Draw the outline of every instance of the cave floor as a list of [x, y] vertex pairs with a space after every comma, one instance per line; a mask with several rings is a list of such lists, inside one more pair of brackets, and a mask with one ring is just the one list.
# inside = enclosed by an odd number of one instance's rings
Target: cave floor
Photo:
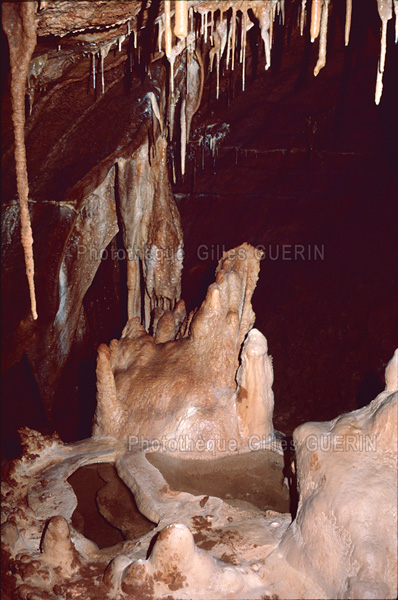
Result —
[[[229, 505], [263, 515], [268, 509], [282, 513], [289, 513], [291, 504], [289, 490], [284, 480], [284, 458], [279, 454], [270, 450], [258, 450], [248, 453], [204, 460], [182, 458], [159, 452], [146, 453], [147, 460], [160, 471], [172, 491], [187, 492], [196, 496], [213, 496], [221, 498]], [[119, 477], [113, 464], [104, 463], [80, 467], [68, 480], [76, 495], [78, 503], [72, 517], [73, 526], [87, 538], [93, 541], [101, 548], [106, 548], [128, 540], [134, 540], [155, 528], [155, 524], [141, 514], [130, 491]]]

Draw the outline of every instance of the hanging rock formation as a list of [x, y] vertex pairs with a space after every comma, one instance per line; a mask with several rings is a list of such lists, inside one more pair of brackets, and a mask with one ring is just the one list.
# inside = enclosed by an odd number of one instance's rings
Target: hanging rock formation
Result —
[[147, 332], [151, 324], [151, 314], [158, 306], [164, 309], [173, 308], [181, 295], [180, 283], [183, 254], [183, 243], [178, 211], [173, 198], [168, 177], [167, 160], [167, 140], [163, 137], [159, 137], [151, 148], [148, 141], [142, 144], [134, 160], [122, 158], [118, 162], [118, 187], [124, 242], [127, 253], [128, 318], [142, 317]]

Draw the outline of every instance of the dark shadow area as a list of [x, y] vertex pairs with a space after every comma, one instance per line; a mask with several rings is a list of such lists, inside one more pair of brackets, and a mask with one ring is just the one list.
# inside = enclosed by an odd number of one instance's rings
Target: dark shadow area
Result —
[[369, 404], [374, 398], [384, 390], [385, 386], [382, 382], [377, 374], [373, 371], [368, 371], [361, 382], [356, 395], [356, 402], [357, 408], [361, 408]]
[[77, 506], [72, 516], [72, 524], [80, 533], [97, 544], [99, 548], [109, 547], [128, 539], [135, 539], [153, 529], [155, 525], [140, 513], [135, 502], [133, 495], [124, 483], [118, 476], [113, 464], [106, 463], [97, 465], [91, 465], [80, 468], [68, 478], [68, 482], [72, 486], [78, 501]]
[[21, 454], [22, 448], [19, 439], [18, 429], [25, 426], [38, 430], [45, 434], [51, 434], [54, 430], [45, 416], [37, 385], [27, 358], [24, 354], [20, 361], [1, 376], [1, 394], [3, 399], [7, 397], [7, 402], [2, 402], [1, 409], [1, 449], [2, 463], [17, 457]]
[[299, 495], [297, 485], [297, 481], [295, 459], [295, 454], [292, 436], [287, 436], [282, 439], [282, 447], [284, 450], [284, 465], [283, 472], [284, 476], [287, 480], [289, 488], [290, 500], [289, 511], [292, 516], [292, 521], [296, 517], [299, 499]]

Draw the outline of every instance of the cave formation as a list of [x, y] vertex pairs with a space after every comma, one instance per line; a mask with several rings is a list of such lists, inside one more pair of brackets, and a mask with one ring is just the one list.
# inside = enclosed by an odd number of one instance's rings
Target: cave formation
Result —
[[[133, 492], [140, 512], [157, 525], [158, 540], [150, 557], [137, 551], [98, 554], [80, 532], [69, 534], [75, 499], [61, 484], [57, 492], [65, 495], [63, 507], [39, 506], [34, 484], [27, 497], [39, 520], [26, 516], [36, 538], [44, 520], [51, 518], [40, 546], [46, 568], [63, 570], [49, 598], [77, 592], [63, 587], [65, 578], [73, 577], [91, 561], [100, 563], [106, 593], [172, 595], [181, 589], [153, 576], [164, 567], [162, 555], [180, 546], [177, 571], [198, 598], [203, 584], [199, 570], [218, 580], [213, 597], [258, 597], [276, 594], [327, 597], [393, 597], [394, 574], [390, 559], [384, 572], [371, 548], [365, 561], [359, 552], [355, 574], [347, 575], [341, 563], [345, 544], [336, 533], [336, 559], [327, 576], [308, 550], [318, 542], [308, 532], [310, 485], [319, 491], [316, 521], [331, 536], [319, 515], [325, 514], [323, 478], [332, 467], [343, 473], [326, 452], [307, 463], [304, 435], [322, 435], [322, 428], [311, 430], [307, 421], [330, 421], [330, 431], [377, 431], [384, 463], [394, 421], [392, 360], [384, 391], [384, 370], [394, 353], [398, 324], [396, 263], [397, 181], [397, 0], [227, 2], [87, 1], [76, 2], [4, 2], [2, 15], [2, 465], [23, 484], [29, 454], [43, 453], [43, 464], [32, 464], [32, 474], [52, 467], [51, 449], [63, 480], [92, 462], [114, 462], [119, 476]], [[270, 548], [279, 544], [286, 563], [264, 563], [259, 581], [245, 568], [255, 547], [245, 549], [241, 564], [211, 531], [238, 519], [238, 508], [217, 503], [223, 491], [203, 492], [208, 508], [195, 506], [197, 527], [190, 527], [187, 494], [202, 492], [191, 483], [160, 495], [159, 472], [148, 467], [148, 481], [139, 480], [140, 458], [123, 452], [108, 440], [168, 438], [189, 432], [194, 442], [235, 439], [239, 448], [246, 448], [251, 436], [276, 440], [275, 465], [294, 430], [301, 498], [293, 528], [287, 506], [269, 504], [265, 524], [246, 506]], [[18, 570], [24, 547], [6, 509], [6, 542], [18, 548], [17, 577], [34, 588], [38, 581]], [[301, 574], [296, 588], [258, 584], [276, 569], [286, 569], [289, 582], [298, 568]], [[364, 508], [395, 499], [388, 470], [389, 489], [371, 497]], [[295, 543], [302, 534], [309, 541], [306, 553], [298, 557]], [[62, 467], [68, 447], [76, 458], [73, 467]], [[337, 504], [348, 492], [330, 484]], [[211, 509], [218, 513], [213, 525], [203, 524]], [[225, 564], [242, 565], [239, 573], [217, 563], [224, 556]], [[375, 535], [375, 514], [369, 518], [369, 536]], [[390, 523], [382, 533], [392, 549]], [[21, 454], [20, 436], [25, 453], [22, 462], [7, 463]], [[373, 468], [366, 463], [360, 474], [371, 478]], [[365, 537], [354, 528], [349, 534], [362, 543]], [[332, 421], [337, 415], [359, 409], [358, 413]], [[63, 546], [61, 568], [54, 548]], [[337, 513], [338, 526], [344, 527], [346, 515]], [[86, 439], [81, 449], [67, 444]], [[143, 536], [147, 548], [154, 531]], [[215, 559], [200, 552], [213, 548]], [[271, 536], [271, 520], [279, 525]], [[202, 541], [199, 553], [193, 542]]]

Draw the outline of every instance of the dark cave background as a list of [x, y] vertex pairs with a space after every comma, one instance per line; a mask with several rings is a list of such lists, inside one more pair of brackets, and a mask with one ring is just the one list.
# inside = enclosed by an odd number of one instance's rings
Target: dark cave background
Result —
[[[251, 30], [245, 93], [241, 91], [241, 68], [223, 74], [219, 101], [215, 99], [215, 73], [208, 75], [200, 109], [195, 116], [191, 133], [192, 142], [186, 177], [173, 186], [182, 221], [185, 249], [182, 294], [190, 311], [201, 303], [223, 251], [246, 241], [266, 249], [253, 302], [256, 326], [267, 338], [274, 365], [275, 428], [287, 434], [306, 420], [327, 420], [367, 404], [384, 388], [384, 369], [398, 343], [398, 244], [397, 240], [398, 152], [398, 47], [394, 43], [394, 22], [389, 22], [383, 97], [378, 107], [373, 103], [380, 38], [380, 22], [375, 1], [361, 2], [361, 14], [353, 14], [350, 45], [344, 48], [344, 6], [336, 3], [329, 24], [327, 65], [315, 79], [313, 72], [319, 45], [310, 43], [308, 32], [301, 39], [296, 24], [298, 3], [293, 4], [284, 27], [276, 23], [271, 69], [265, 73], [263, 51], [256, 26]], [[46, 433], [57, 431], [65, 442], [89, 437], [95, 405], [95, 367], [97, 346], [119, 336], [126, 321], [126, 266], [123, 260], [104, 259], [84, 299], [85, 320], [80, 326], [54, 397], [52, 418], [47, 415], [19, 334], [18, 323], [29, 315], [28, 294], [19, 235], [7, 236], [11, 224], [3, 218], [2, 277], [2, 460], [18, 456], [20, 449], [17, 429], [26, 425]], [[110, 54], [106, 83], [121, 78], [90, 111], [94, 98], [84, 74], [90, 71], [89, 57], [72, 66], [81, 79], [65, 87], [64, 100], [32, 128], [27, 138], [28, 169], [32, 197], [36, 200], [32, 213], [36, 275], [40, 315], [52, 299], [48, 281], [56, 275], [50, 256], [56, 256], [70, 222], [58, 205], [69, 189], [85, 176], [93, 164], [112, 154], [123, 131], [133, 132], [141, 117], [140, 100], [150, 84], [139, 68], [131, 75]], [[15, 171], [13, 165], [7, 50], [7, 42], [2, 31], [2, 207], [15, 198]], [[201, 148], [194, 142], [199, 132], [216, 123], [216, 131], [226, 122], [230, 132], [219, 142], [215, 158], [205, 151], [203, 170]], [[62, 160], [51, 173], [45, 157], [63, 131], [68, 132], [85, 112], [77, 135], [66, 135]], [[304, 246], [306, 259], [282, 260], [283, 245], [294, 251], [296, 245]], [[123, 246], [120, 232], [107, 248], [116, 254]], [[316, 246], [323, 249], [323, 259], [308, 259], [308, 251]], [[53, 47], [56, 41], [42, 38], [38, 45]]]

